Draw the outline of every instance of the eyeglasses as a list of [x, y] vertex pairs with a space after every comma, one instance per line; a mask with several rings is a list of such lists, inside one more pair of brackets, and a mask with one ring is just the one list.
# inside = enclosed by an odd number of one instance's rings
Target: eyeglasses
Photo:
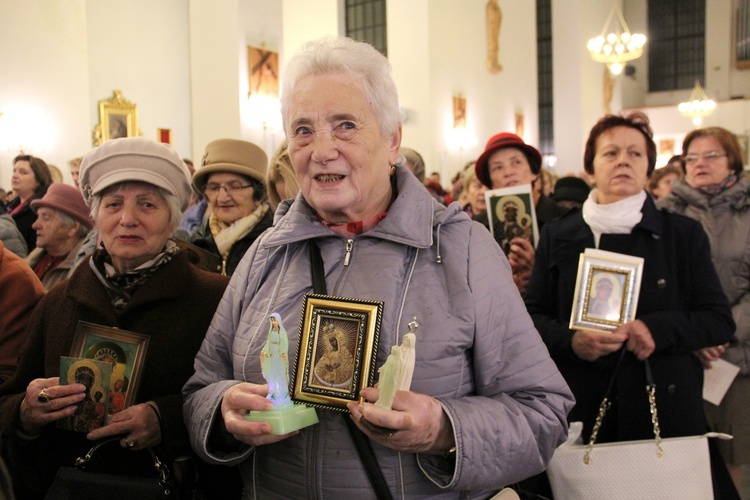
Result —
[[206, 194], [217, 194], [223, 188], [227, 194], [233, 194], [243, 189], [247, 188], [252, 187], [252, 184], [248, 184], [244, 185], [238, 181], [234, 181], [227, 184], [210, 183], [205, 185], [204, 189]]
[[683, 159], [686, 165], [690, 165], [696, 163], [700, 159], [706, 162], [713, 162], [719, 158], [729, 156], [725, 153], [723, 154], [715, 152], [710, 152], [700, 155], [696, 154], [692, 154], [683, 156]]

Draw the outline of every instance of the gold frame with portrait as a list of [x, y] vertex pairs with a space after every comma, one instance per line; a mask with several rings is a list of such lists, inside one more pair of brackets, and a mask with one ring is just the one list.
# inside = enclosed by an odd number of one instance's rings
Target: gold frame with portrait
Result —
[[305, 294], [297, 348], [297, 361], [293, 368], [290, 388], [294, 401], [326, 409], [347, 412], [346, 403], [351, 402], [362, 402], [361, 389], [373, 385], [375, 376], [378, 345], [383, 307], [383, 302], [310, 294]]
[[[606, 332], [614, 331], [617, 327], [634, 319], [638, 303], [643, 264], [643, 258], [588, 248], [580, 255], [577, 279], [569, 328], [579, 330], [592, 330]], [[607, 296], [599, 300], [606, 301], [602, 308], [596, 306], [598, 286], [602, 281], [610, 284]]]
[[[112, 138], [133, 137], [140, 135], [138, 127], [137, 108], [135, 104], [123, 98], [120, 90], [114, 90], [112, 98], [99, 101], [98, 105], [99, 113], [99, 124], [95, 126], [94, 135], [94, 146], [98, 146], [103, 142]], [[116, 126], [116, 130], [112, 128]]]
[[[150, 337], [146, 335], [83, 321], [79, 321], [71, 349], [71, 357], [111, 361], [113, 365], [110, 388], [111, 393], [124, 392], [124, 404], [120, 410], [128, 407], [135, 401], [141, 381]], [[115, 387], [118, 381], [122, 382], [120, 388]]]

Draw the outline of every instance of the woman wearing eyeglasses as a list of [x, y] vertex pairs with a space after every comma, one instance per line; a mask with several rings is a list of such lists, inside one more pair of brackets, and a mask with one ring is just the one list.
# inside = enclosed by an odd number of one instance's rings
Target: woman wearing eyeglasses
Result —
[[265, 200], [266, 190], [264, 181], [268, 160], [263, 150], [255, 144], [246, 141], [231, 139], [219, 139], [208, 144], [202, 162], [202, 166], [193, 175], [193, 185], [207, 196], [209, 215], [191, 237], [191, 242], [196, 245], [220, 256], [223, 262], [222, 274], [231, 275], [248, 249], [259, 235], [273, 224], [273, 211]]
[[713, 430], [732, 434], [734, 439], [719, 443], [722, 454], [728, 465], [735, 484], [739, 486], [741, 479], [741, 465], [750, 463], [750, 422], [747, 418], [747, 409], [750, 405], [750, 280], [750, 182], [742, 177], [743, 165], [740, 145], [734, 134], [720, 127], [710, 127], [691, 131], [683, 141], [683, 166], [687, 176], [675, 182], [670, 196], [660, 202], [660, 206], [669, 211], [687, 216], [700, 221], [709, 237], [712, 256], [723, 289], [730, 303], [736, 325], [735, 338], [729, 344], [701, 350], [697, 353], [707, 367], [719, 357], [740, 367], [740, 372], [719, 406], [705, 402], [705, 412]]

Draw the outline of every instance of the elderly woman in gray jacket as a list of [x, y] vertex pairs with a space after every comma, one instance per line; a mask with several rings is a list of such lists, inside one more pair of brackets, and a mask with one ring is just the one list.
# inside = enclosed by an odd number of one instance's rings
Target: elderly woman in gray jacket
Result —
[[[285, 73], [282, 113], [291, 159], [300, 182], [301, 194], [280, 204], [274, 227], [255, 242], [237, 268], [195, 361], [196, 374], [185, 385], [185, 413], [194, 449], [208, 462], [242, 465], [246, 498], [281, 496], [291, 498], [374, 497], [373, 490], [352, 437], [361, 431], [370, 442], [390, 495], [401, 497], [481, 497], [544, 469], [556, 445], [567, 435], [566, 416], [574, 400], [536, 332], [513, 283], [509, 264], [485, 228], [469, 219], [456, 203], [447, 208], [435, 202], [411, 173], [396, 164], [401, 133], [397, 93], [387, 60], [367, 44], [332, 38], [308, 43], [291, 61]], [[328, 295], [384, 302], [376, 366], [381, 366], [415, 315], [421, 325], [416, 333], [416, 361], [410, 391], [397, 391], [391, 410], [377, 407], [378, 387], [364, 387], [342, 412], [318, 409], [319, 424], [284, 435], [272, 435], [269, 423], [247, 421], [242, 417], [250, 410], [271, 410], [259, 360], [266, 338], [268, 317], [276, 311], [287, 326], [300, 323], [304, 293], [313, 292], [311, 245], [319, 247]], [[289, 331], [289, 346], [297, 345], [297, 332]], [[358, 428], [348, 433], [346, 419], [351, 419]], [[289, 366], [299, 361], [290, 348]], [[379, 433], [373, 425], [391, 430]]]
[[747, 409], [750, 405], [750, 283], [750, 181], [742, 177], [743, 165], [740, 145], [735, 135], [721, 127], [708, 127], [690, 132], [683, 141], [683, 166], [687, 175], [674, 183], [671, 195], [660, 202], [660, 206], [668, 211], [684, 215], [700, 221], [709, 238], [712, 256], [723, 290], [728, 299], [736, 325], [735, 338], [730, 344], [701, 350], [697, 353], [708, 365], [720, 357], [740, 367], [741, 371], [718, 406], [705, 402], [705, 412], [713, 431], [733, 434], [733, 440], [718, 443], [721, 452], [727, 463], [735, 484], [739, 488], [742, 479], [741, 466], [750, 464], [750, 423], [747, 418]]

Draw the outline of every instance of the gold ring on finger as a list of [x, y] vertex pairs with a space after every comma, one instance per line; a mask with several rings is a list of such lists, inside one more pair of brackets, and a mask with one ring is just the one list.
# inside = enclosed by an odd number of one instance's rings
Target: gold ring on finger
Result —
[[41, 403], [47, 403], [51, 400], [50, 396], [47, 394], [46, 389], [47, 388], [43, 388], [39, 393], [37, 397], [37, 400]]

